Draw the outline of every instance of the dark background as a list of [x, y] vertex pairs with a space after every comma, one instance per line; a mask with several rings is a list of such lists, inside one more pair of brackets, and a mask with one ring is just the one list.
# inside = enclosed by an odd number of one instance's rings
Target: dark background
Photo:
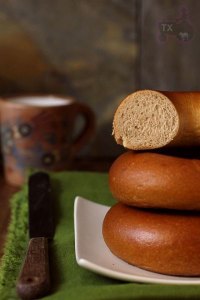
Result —
[[200, 1], [196, 0], [142, 0], [141, 19], [141, 88], [148, 88], [172, 91], [190, 91], [199, 90], [200, 50]]
[[[74, 96], [80, 101], [89, 105], [95, 113], [97, 121], [97, 130], [92, 143], [80, 154], [88, 157], [114, 157], [123, 151], [122, 147], [117, 145], [111, 135], [113, 114], [120, 101], [129, 94], [140, 88], [148, 88], [160, 90], [199, 90], [200, 45], [199, 37], [200, 27], [200, 1], [194, 0], [145, 0], [141, 1], [133, 0], [34, 0], [0, 0], [0, 93], [1, 97], [12, 94], [51, 93]], [[173, 31], [170, 27], [173, 22]]]

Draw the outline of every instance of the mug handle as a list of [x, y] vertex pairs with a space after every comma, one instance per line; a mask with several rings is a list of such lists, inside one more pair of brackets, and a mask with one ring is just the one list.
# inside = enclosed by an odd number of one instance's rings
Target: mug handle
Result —
[[94, 133], [95, 129], [95, 116], [92, 110], [86, 105], [82, 103], [74, 103], [73, 105], [75, 106], [76, 116], [77, 117], [78, 115], [83, 117], [84, 119], [84, 124], [82, 129], [81, 130], [81, 131], [75, 139], [72, 145], [72, 155], [74, 156], [90, 139]]

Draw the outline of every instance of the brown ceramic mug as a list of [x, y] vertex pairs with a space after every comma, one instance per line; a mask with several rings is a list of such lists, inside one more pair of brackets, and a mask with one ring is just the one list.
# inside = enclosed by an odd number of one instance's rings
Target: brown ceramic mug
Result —
[[[88, 143], [94, 133], [95, 121], [94, 115], [92, 111], [87, 105], [80, 103], [73, 99], [56, 96], [19, 96], [14, 98], [0, 99], [1, 140], [1, 144], [5, 176], [8, 183], [18, 186], [23, 183], [27, 174], [27, 170], [31, 168], [52, 171], [57, 171], [66, 170], [72, 160], [80, 149]], [[74, 138], [74, 130], [78, 115], [81, 115], [84, 119], [84, 125], [77, 137]]]

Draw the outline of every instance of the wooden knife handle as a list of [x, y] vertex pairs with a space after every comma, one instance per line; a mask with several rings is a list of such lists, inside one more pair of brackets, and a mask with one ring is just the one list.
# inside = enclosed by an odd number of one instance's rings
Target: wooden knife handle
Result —
[[48, 240], [42, 236], [37, 238], [32, 238], [29, 242], [28, 250], [25, 259], [24, 263], [17, 282], [17, 292], [19, 296], [23, 299], [34, 299], [38, 298], [47, 294], [50, 288], [49, 262], [48, 253]]

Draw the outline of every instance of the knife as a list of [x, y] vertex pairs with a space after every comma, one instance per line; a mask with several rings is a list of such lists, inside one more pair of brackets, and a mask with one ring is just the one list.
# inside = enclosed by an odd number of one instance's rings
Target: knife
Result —
[[49, 239], [52, 239], [54, 234], [53, 206], [51, 194], [51, 185], [49, 175], [44, 172], [37, 172], [29, 177], [28, 187], [29, 221], [29, 236], [30, 238], [27, 252], [17, 283], [17, 294], [23, 299], [35, 299], [43, 296], [50, 292], [50, 274], [49, 269], [48, 246]]

